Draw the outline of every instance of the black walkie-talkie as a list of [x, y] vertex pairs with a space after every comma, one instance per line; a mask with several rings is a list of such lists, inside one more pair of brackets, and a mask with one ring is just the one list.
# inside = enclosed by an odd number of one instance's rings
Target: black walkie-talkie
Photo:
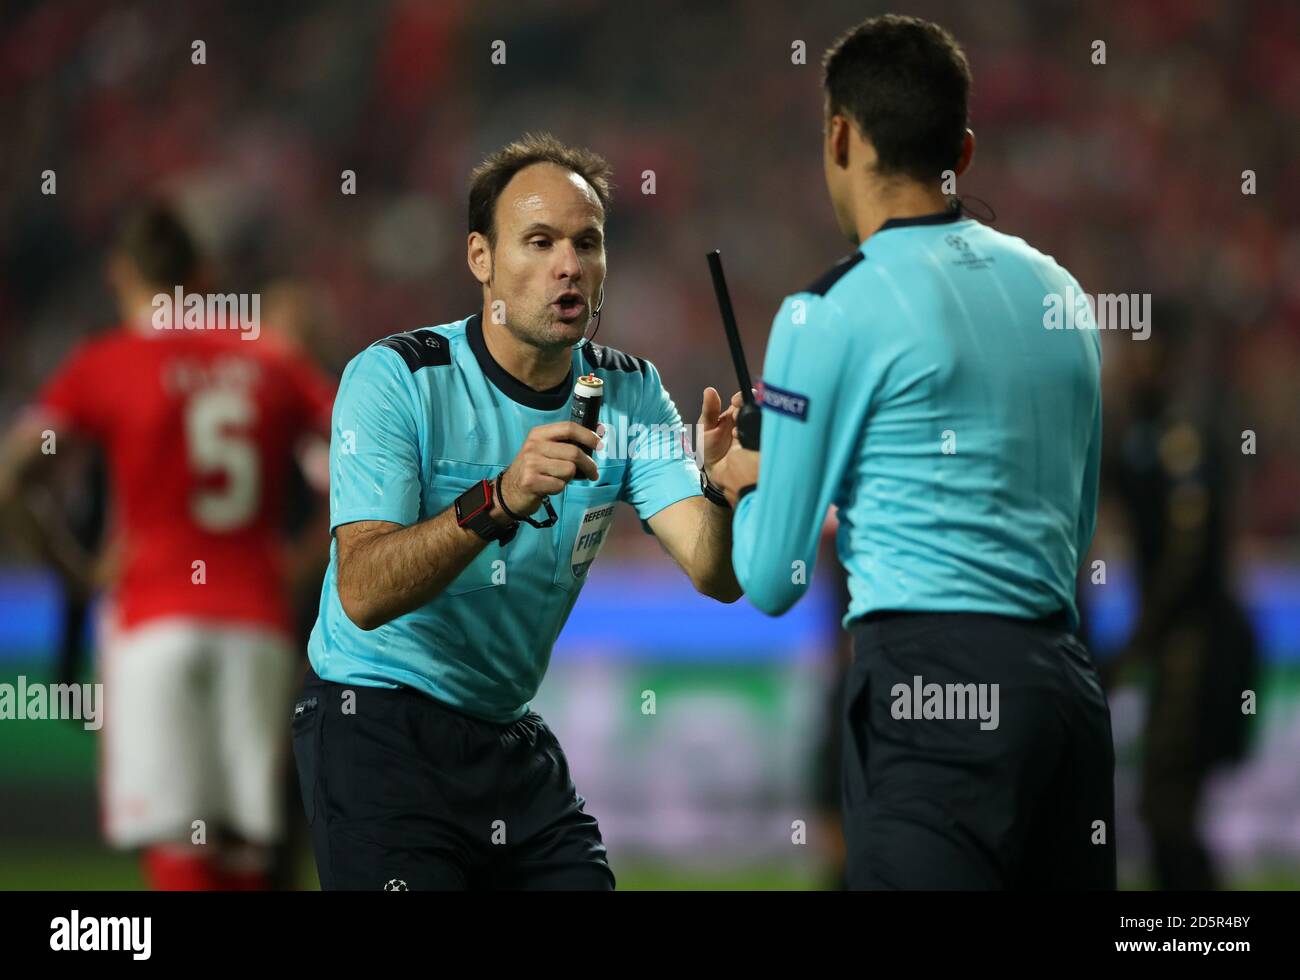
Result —
[[760, 447], [761, 425], [761, 410], [754, 397], [752, 384], [722, 267], [719, 249], [715, 249], [707, 255], [710, 270], [743, 402], [737, 416], [736, 428], [741, 447], [757, 451]]

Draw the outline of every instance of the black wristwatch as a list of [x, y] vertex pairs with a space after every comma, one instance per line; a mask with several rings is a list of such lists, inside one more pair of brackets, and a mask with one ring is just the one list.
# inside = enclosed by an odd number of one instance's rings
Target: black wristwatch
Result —
[[711, 502], [719, 506], [731, 510], [731, 506], [722, 492], [709, 481], [707, 476], [702, 469], [700, 473], [701, 486], [704, 496]]
[[514, 537], [518, 529], [518, 521], [503, 526], [497, 523], [491, 516], [494, 498], [492, 481], [482, 480], [457, 497], [454, 504], [458, 526], [476, 533], [479, 537], [488, 542], [497, 541], [502, 548]]

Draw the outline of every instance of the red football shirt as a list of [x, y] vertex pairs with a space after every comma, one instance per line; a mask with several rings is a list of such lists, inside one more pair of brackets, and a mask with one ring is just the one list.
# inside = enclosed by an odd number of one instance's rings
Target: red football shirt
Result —
[[106, 451], [113, 508], [112, 531], [121, 552], [114, 599], [120, 625], [127, 628], [158, 617], [177, 616], [264, 625], [289, 632], [291, 619], [284, 578], [281, 530], [286, 482], [298, 442], [309, 432], [328, 434], [334, 387], [317, 368], [265, 338], [245, 342], [239, 334], [171, 331], [141, 332], [122, 327], [82, 343], [44, 387], [37, 402], [54, 423], [97, 440]]

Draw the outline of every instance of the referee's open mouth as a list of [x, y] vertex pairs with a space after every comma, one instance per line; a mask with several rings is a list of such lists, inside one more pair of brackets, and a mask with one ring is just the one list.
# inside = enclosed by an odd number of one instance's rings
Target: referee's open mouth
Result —
[[585, 300], [580, 292], [570, 290], [563, 293], [550, 305], [555, 312], [558, 319], [564, 322], [575, 322], [586, 310]]

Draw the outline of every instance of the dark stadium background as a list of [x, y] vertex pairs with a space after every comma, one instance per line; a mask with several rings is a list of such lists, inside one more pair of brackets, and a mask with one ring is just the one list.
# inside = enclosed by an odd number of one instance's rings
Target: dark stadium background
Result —
[[[1226, 425], [1256, 433], [1257, 452], [1234, 461], [1231, 564], [1264, 650], [1248, 761], [1214, 778], [1202, 824], [1231, 887], [1295, 887], [1300, 881], [1300, 118], [1300, 7], [1290, 2], [1127, 1], [1123, 2], [731, 3], [472, 2], [123, 4], [6, 3], [0, 14], [0, 415], [7, 423], [77, 340], [114, 322], [102, 273], [104, 249], [120, 217], [150, 194], [176, 199], [220, 267], [222, 290], [261, 291], [291, 282], [298, 300], [276, 307], [331, 369], [378, 336], [468, 315], [479, 299], [464, 262], [466, 172], [486, 151], [534, 129], [601, 151], [615, 166], [616, 197], [608, 228], [610, 280], [599, 340], [654, 360], [689, 421], [704, 385], [733, 385], [703, 255], [720, 246], [755, 370], [777, 302], [850, 250], [837, 234], [821, 178], [819, 57], [836, 34], [867, 15], [893, 10], [939, 20], [963, 42], [973, 67], [977, 160], [959, 188], [996, 211], [996, 225], [1059, 258], [1091, 292], [1150, 293], [1184, 354], [1165, 380], [1183, 400], [1216, 399]], [[579, 789], [601, 821], [621, 887], [820, 887], [834, 881], [823, 748], [841, 600], [825, 558], [812, 595], [781, 621], [698, 599], [625, 508], [557, 652], [538, 704], [568, 749]], [[135, 861], [106, 851], [97, 836], [93, 736], [72, 722], [0, 721], [0, 887], [138, 887]], [[50, 679], [62, 620], [52, 578], [8, 540], [0, 543], [0, 681]], [[1140, 670], [1111, 693], [1116, 737], [1120, 875], [1126, 888], [1151, 884], [1135, 802], [1144, 686]], [[1107, 584], [1083, 588], [1098, 657], [1120, 649], [1136, 610], [1128, 535], [1115, 500], [1106, 500], [1093, 553], [1109, 566]], [[1137, 341], [1105, 335], [1107, 440], [1120, 440]], [[340, 194], [341, 171], [356, 171], [357, 194]], [[57, 173], [57, 195], [40, 193], [44, 170]], [[206, 65], [191, 64], [192, 41], [206, 42]], [[642, 714], [642, 691], [656, 691], [657, 714]], [[1242, 194], [1243, 170], [1255, 171], [1257, 194]], [[506, 65], [489, 60], [495, 40], [506, 42]], [[806, 821], [808, 844], [791, 842], [797, 820]], [[791, 63], [794, 42], [806, 44], [806, 64]], [[1105, 65], [1093, 63], [1094, 41], [1105, 41]], [[305, 854], [299, 880], [315, 883]], [[75, 508], [80, 485], [62, 493]]]

